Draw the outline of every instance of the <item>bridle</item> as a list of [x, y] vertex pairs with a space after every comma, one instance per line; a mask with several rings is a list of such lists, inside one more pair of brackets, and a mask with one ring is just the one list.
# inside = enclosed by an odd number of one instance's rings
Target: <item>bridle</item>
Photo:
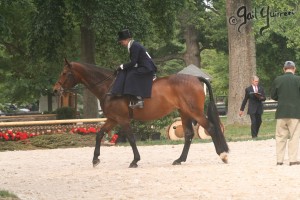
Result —
[[64, 83], [65, 85], [66, 81], [69, 81], [70, 77], [74, 80], [72, 81], [76, 81], [75, 75], [74, 74], [72, 70], [68, 70], [65, 75], [66, 77], [63, 82], [59, 81], [57, 83], [60, 87], [60, 93], [65, 92], [71, 92], [76, 91], [83, 88], [88, 88], [90, 90], [97, 86], [104, 84], [106, 81], [111, 79], [115, 76], [117, 76], [114, 73], [109, 75], [105, 75], [105, 78], [100, 81], [95, 83], [95, 84], [90, 85], [86, 84], [86, 86], [80, 87], [75, 88], [75, 85], [73, 88], [65, 89], [64, 87]]
[[56, 83], [59, 84], [60, 88], [60, 93], [67, 92], [71, 92], [75, 90], [78, 90], [73, 88], [75, 87], [69, 89], [65, 89], [64, 86], [65, 83], [67, 83], [65, 82], [69, 80], [69, 76], [70, 78], [71, 76], [74, 81], [75, 79], [73, 72], [70, 70], [68, 70], [65, 75], [66, 77], [62, 83], [60, 80]]
[[[65, 78], [65, 79], [62, 83], [60, 80], [57, 82], [61, 87], [62, 89], [63, 87], [63, 86], [68, 79], [69, 78]], [[68, 71], [66, 74], [67, 77], [72, 76], [73, 80], [74, 79], [74, 75], [73, 75], [72, 71]]]

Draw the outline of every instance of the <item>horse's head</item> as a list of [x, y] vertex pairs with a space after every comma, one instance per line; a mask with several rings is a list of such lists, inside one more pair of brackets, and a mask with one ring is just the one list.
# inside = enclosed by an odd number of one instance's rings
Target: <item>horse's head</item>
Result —
[[72, 70], [72, 64], [70, 63], [65, 59], [65, 62], [63, 70], [60, 75], [58, 80], [55, 84], [53, 88], [53, 92], [56, 93], [60, 93], [66, 90], [73, 88], [78, 82], [76, 79], [76, 78], [73, 71]]

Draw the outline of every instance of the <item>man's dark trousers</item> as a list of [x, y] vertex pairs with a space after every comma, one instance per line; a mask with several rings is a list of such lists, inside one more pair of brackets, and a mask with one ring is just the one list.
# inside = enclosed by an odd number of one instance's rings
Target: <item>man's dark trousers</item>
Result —
[[253, 138], [257, 137], [260, 126], [262, 122], [262, 118], [261, 114], [253, 113], [255, 114], [250, 114], [251, 124], [251, 132], [252, 138]]

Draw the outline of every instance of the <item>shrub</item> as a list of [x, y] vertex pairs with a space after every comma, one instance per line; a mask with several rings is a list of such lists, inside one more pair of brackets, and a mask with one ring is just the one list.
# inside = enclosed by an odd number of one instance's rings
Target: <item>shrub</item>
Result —
[[135, 132], [136, 137], [141, 139], [143, 141], [148, 139], [157, 138], [151, 136], [156, 135], [162, 131], [160, 130], [170, 125], [174, 120], [174, 118], [178, 117], [179, 115], [180, 114], [176, 111], [160, 119], [149, 122], [132, 121], [131, 124], [133, 131], [134, 134]]
[[76, 110], [74, 108], [68, 107], [60, 107], [62, 108], [58, 108], [56, 111], [57, 116], [55, 117], [58, 119], [75, 119], [76, 117]]

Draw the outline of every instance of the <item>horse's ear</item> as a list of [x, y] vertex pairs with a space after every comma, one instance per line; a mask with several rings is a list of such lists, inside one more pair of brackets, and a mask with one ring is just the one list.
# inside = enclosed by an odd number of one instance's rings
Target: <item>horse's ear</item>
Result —
[[65, 58], [64, 57], [65, 65], [68, 65], [66, 66], [71, 67], [71, 65], [67, 59]]

